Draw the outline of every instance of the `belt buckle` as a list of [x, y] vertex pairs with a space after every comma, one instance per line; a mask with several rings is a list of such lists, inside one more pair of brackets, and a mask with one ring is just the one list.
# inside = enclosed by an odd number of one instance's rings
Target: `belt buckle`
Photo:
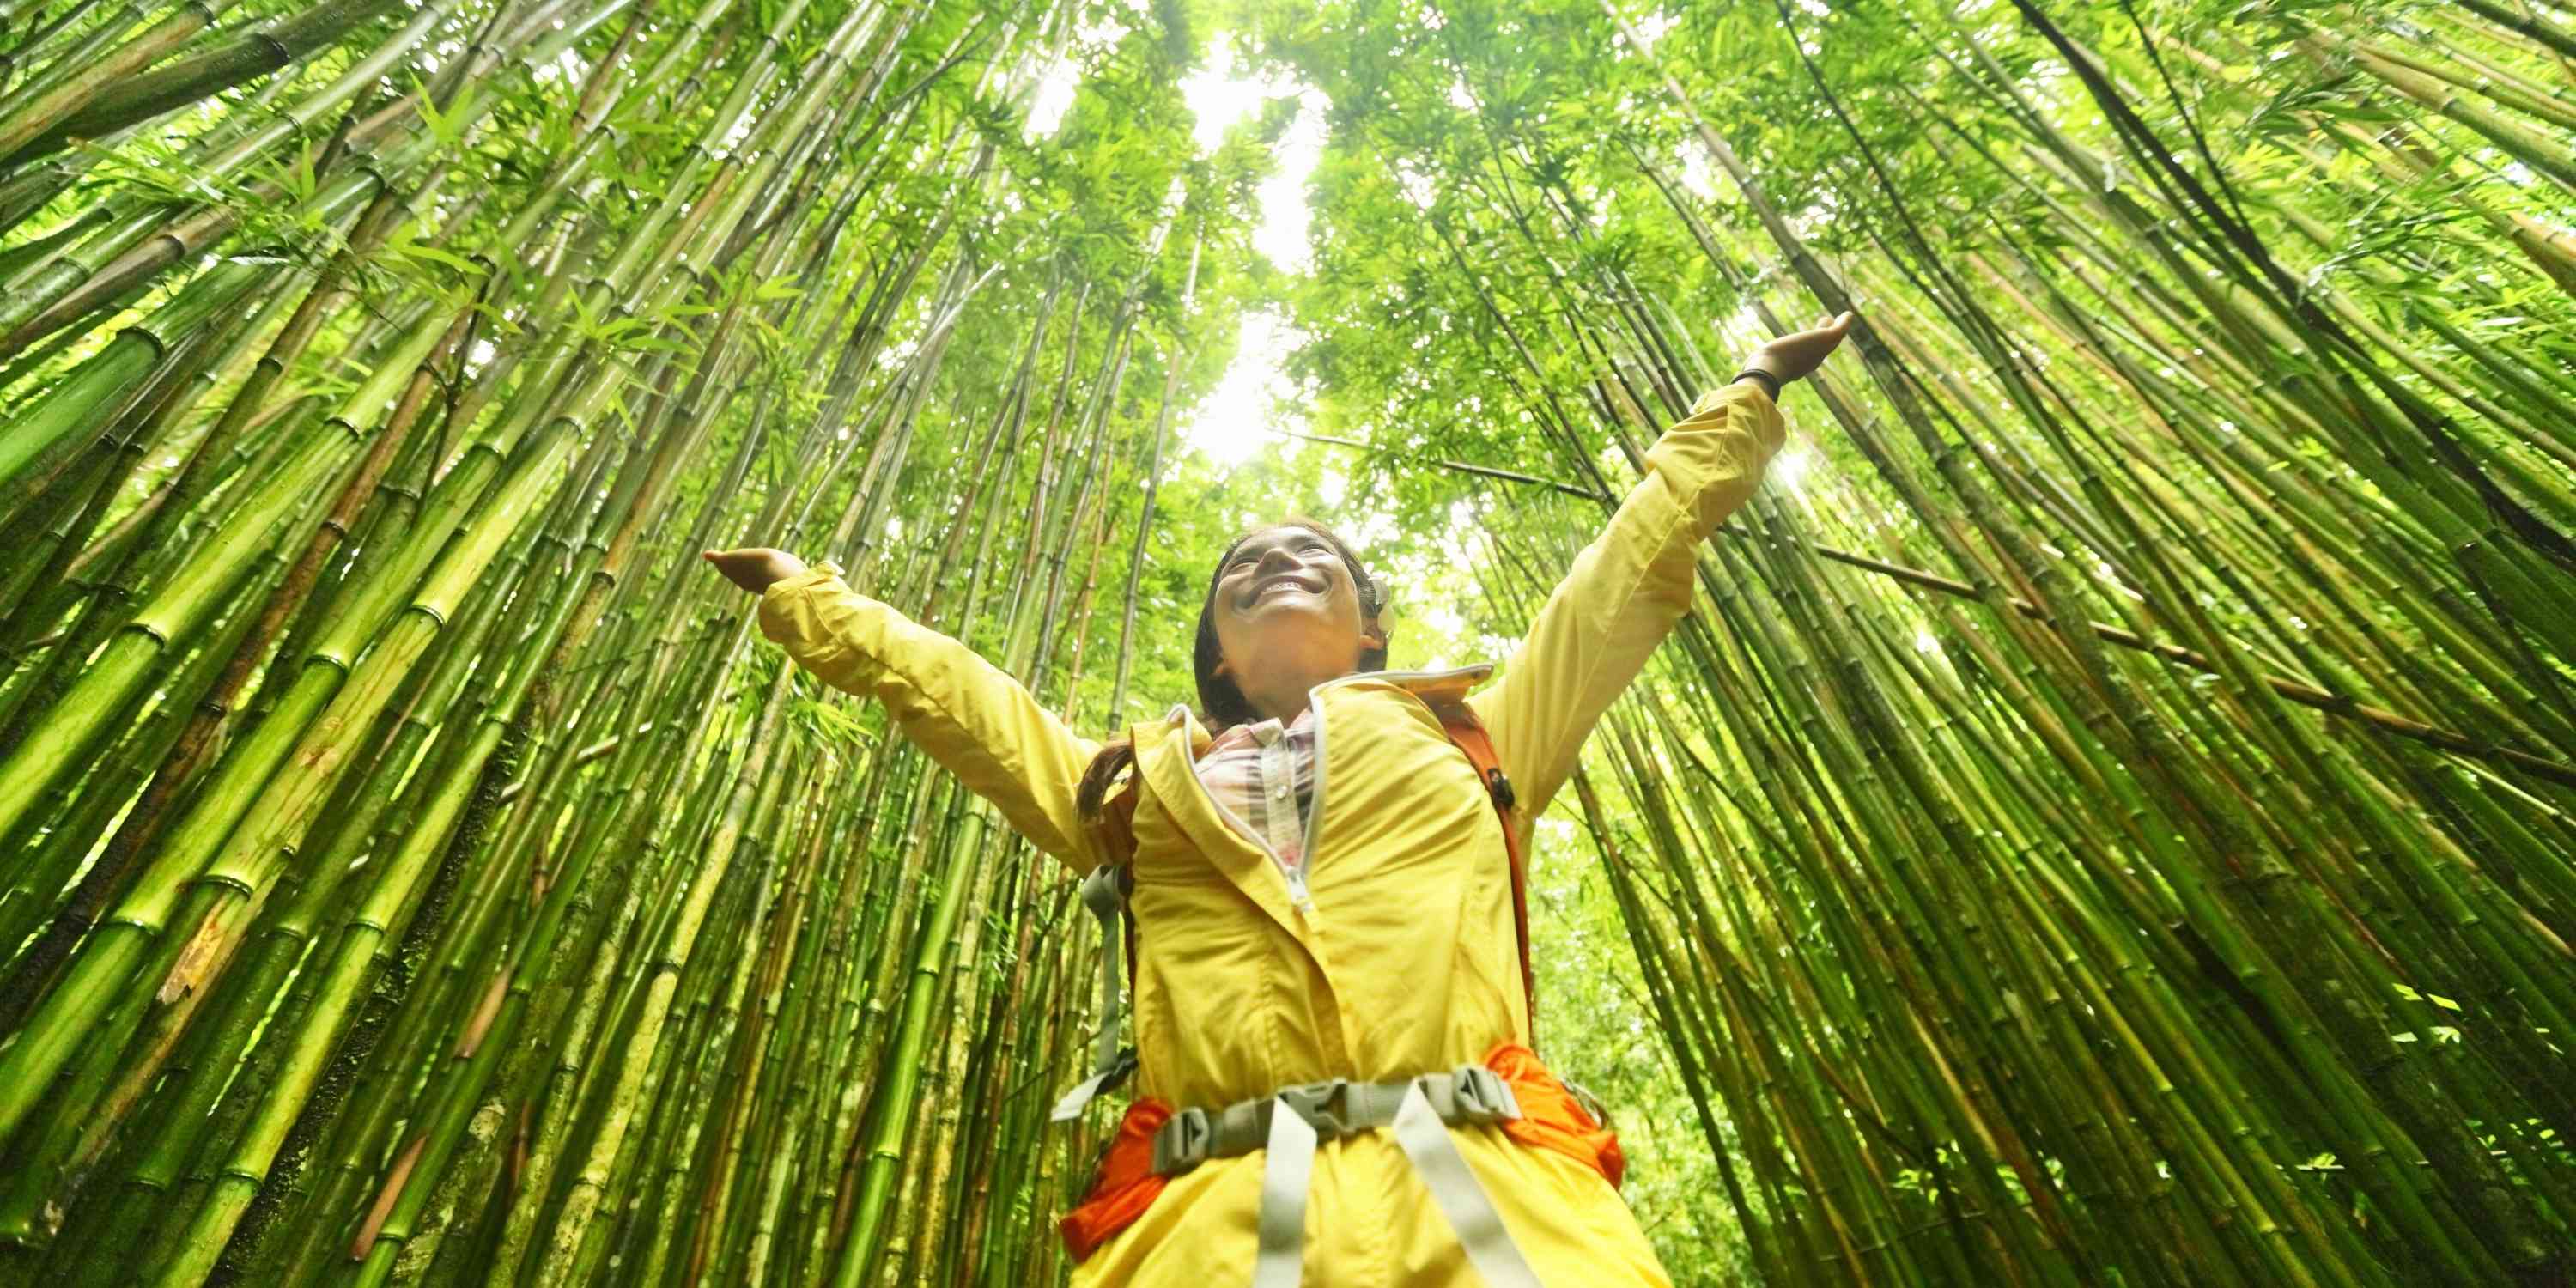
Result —
[[1315, 1128], [1319, 1137], [1328, 1139], [1346, 1134], [1352, 1129], [1339, 1115], [1349, 1083], [1346, 1078], [1328, 1080], [1282, 1088], [1274, 1094], [1278, 1100], [1284, 1102]]
[[1480, 1065], [1464, 1065], [1452, 1074], [1452, 1091], [1462, 1119], [1472, 1122], [1487, 1123], [1517, 1120], [1523, 1116], [1516, 1097], [1509, 1084], [1490, 1068]]
[[1214, 1132], [1203, 1108], [1191, 1107], [1177, 1111], [1152, 1137], [1152, 1171], [1157, 1175], [1172, 1177], [1185, 1173], [1206, 1160]]

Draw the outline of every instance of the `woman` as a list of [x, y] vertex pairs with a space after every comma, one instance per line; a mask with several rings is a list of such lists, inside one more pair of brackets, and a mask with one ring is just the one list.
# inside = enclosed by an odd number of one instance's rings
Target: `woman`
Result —
[[[1199, 622], [1194, 661], [1201, 716], [1180, 707], [1107, 747], [1075, 735], [1017, 684], [961, 645], [849, 590], [834, 567], [759, 548], [706, 554], [730, 580], [759, 595], [762, 630], [828, 684], [884, 700], [899, 727], [1041, 849], [1083, 872], [1125, 864], [1136, 931], [1137, 1094], [1087, 1199], [1063, 1224], [1081, 1284], [1270, 1285], [1667, 1284], [1617, 1190], [1617, 1143], [1531, 1054], [1500, 802], [1520, 840], [1573, 769], [1584, 737], [1689, 605], [1696, 547], [1756, 487], [1784, 432], [1774, 401], [1780, 385], [1813, 372], [1848, 330], [1850, 315], [1771, 343], [1651, 448], [1643, 478], [1544, 605], [1500, 679], [1479, 689], [1489, 665], [1433, 674], [1387, 674], [1377, 591], [1354, 555], [1321, 526], [1295, 520], [1239, 538], [1218, 563]], [[1514, 793], [1490, 795], [1453, 739], [1464, 709]]]

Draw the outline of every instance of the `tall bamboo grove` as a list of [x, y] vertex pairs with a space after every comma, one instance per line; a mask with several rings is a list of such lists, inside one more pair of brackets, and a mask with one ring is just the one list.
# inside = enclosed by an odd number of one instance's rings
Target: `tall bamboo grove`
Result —
[[[2576, 232], [2576, 6], [2564, 2], [1629, 4], [744, 0], [0, 0], [0, 935], [0, 1284], [1055, 1284], [1053, 1218], [1083, 1190], [1107, 1121], [1044, 1123], [1091, 1043], [1094, 936], [1058, 873], [866, 707], [798, 674], [694, 552], [766, 543], [836, 560], [855, 586], [970, 644], [1094, 734], [1188, 696], [1186, 631], [1208, 559], [1240, 520], [1303, 508], [1369, 534], [1400, 604], [1398, 664], [1499, 656], [1639, 469], [1651, 438], [1765, 337], [1851, 307], [1856, 342], [1786, 404], [1797, 430], [1764, 492], [1706, 545], [1694, 609], [1538, 828], [1542, 1049], [1607, 1095], [1639, 1163], [1629, 1196], [1683, 1284], [2553, 1284], [2576, 1269]], [[1295, 431], [1230, 467], [1192, 440], [1254, 309], [1294, 333]], [[1208, 65], [1257, 68], [1273, 99], [1205, 147], [1189, 88]], [[1293, 255], [1267, 229], [1301, 148], [1312, 228]]]

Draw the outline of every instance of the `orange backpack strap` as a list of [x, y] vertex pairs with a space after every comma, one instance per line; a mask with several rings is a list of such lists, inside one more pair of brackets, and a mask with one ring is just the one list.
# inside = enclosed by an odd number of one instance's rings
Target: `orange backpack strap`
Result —
[[1536, 1047], [1537, 1010], [1527, 893], [1527, 867], [1521, 835], [1512, 815], [1517, 796], [1500, 766], [1489, 735], [1472, 711], [1461, 703], [1441, 703], [1435, 708], [1448, 737], [1467, 757], [1480, 782], [1484, 783], [1502, 826], [1510, 877], [1520, 965], [1531, 1029], [1531, 1047]]

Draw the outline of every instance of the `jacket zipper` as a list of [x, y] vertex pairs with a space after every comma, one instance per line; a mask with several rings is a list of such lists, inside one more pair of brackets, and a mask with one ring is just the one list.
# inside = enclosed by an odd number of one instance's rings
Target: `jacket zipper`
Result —
[[1319, 825], [1326, 786], [1326, 722], [1324, 709], [1318, 694], [1332, 682], [1309, 689], [1309, 706], [1314, 714], [1314, 743], [1310, 795], [1304, 812], [1302, 862], [1288, 874], [1292, 900], [1311, 920], [1314, 908], [1308, 889], [1307, 873], [1315, 860]]

